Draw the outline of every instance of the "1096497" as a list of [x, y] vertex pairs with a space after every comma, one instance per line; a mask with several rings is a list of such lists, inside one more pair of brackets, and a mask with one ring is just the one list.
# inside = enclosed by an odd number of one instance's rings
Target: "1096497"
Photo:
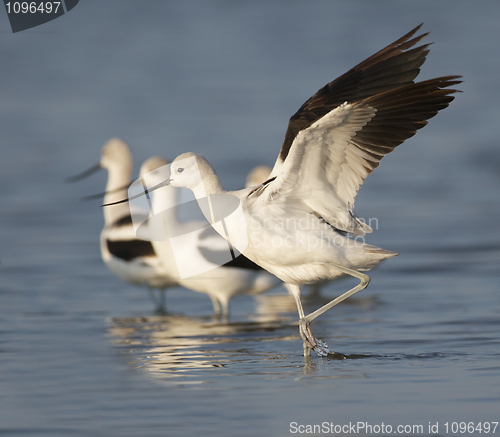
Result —
[[20, 13], [25, 14], [32, 13], [30, 14], [41, 13], [45, 13], [49, 14], [53, 13], [57, 13], [60, 6], [61, 6], [61, 2], [42, 2], [38, 4], [37, 2], [9, 2], [5, 3], [7, 10], [7, 14], [13, 13], [17, 14]]

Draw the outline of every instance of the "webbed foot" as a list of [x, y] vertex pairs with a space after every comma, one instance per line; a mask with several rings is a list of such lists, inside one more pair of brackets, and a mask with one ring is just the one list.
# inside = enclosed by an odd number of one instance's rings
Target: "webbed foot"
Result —
[[316, 339], [312, 333], [310, 326], [310, 323], [305, 321], [304, 319], [299, 319], [299, 331], [304, 343], [304, 355], [308, 357], [310, 349], [314, 350], [319, 356], [326, 356], [334, 353], [329, 349], [328, 345], [319, 339]]

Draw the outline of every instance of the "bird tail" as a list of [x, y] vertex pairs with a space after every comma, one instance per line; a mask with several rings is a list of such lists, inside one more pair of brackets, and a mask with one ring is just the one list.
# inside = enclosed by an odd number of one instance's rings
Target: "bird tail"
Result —
[[365, 244], [364, 246], [363, 244], [364, 253], [373, 254], [379, 255], [382, 259], [389, 258], [399, 255], [399, 253], [384, 249], [371, 245]]

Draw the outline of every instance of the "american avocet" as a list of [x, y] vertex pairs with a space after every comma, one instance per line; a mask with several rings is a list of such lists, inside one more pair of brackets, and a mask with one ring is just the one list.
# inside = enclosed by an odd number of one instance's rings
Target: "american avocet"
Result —
[[[180, 220], [183, 207], [179, 202], [180, 188], [164, 187], [152, 193], [148, 206], [151, 216], [149, 220], [144, 222], [148, 229], [143, 233], [141, 228], [138, 232], [141, 238], [150, 238], [155, 251], [170, 275], [175, 277], [179, 284], [193, 291], [206, 294], [211, 298], [215, 314], [226, 321], [229, 317], [229, 301], [237, 295], [263, 293], [283, 283], [282, 281], [259, 266], [241, 255], [222, 265], [218, 262], [228, 249], [227, 242], [216, 233], [205, 220], [187, 215]], [[169, 173], [168, 161], [160, 157], [154, 157], [147, 160], [141, 167], [142, 183], [148, 186], [155, 185], [165, 179], [165, 172]], [[200, 267], [207, 271], [183, 277], [179, 272], [178, 266], [185, 264]], [[182, 235], [182, 245], [173, 249], [169, 239], [169, 234]], [[253, 180], [259, 176], [254, 173]]]
[[[290, 121], [281, 150], [269, 179], [257, 187], [231, 192], [224, 190], [213, 168], [204, 157], [191, 153], [182, 154], [172, 162], [170, 178], [162, 183], [191, 189], [207, 216], [214, 214], [203, 205], [220, 195], [233, 196], [239, 200], [245, 217], [246, 227], [238, 226], [245, 239], [213, 222], [218, 232], [241, 244], [240, 250], [250, 259], [286, 282], [294, 294], [299, 314], [299, 331], [303, 341], [305, 355], [309, 355], [311, 348], [321, 355], [332, 353], [327, 345], [314, 337], [309, 324], [321, 314], [366, 287], [371, 279], [363, 271], [371, 269], [381, 261], [398, 254], [364, 243], [363, 236], [373, 230], [354, 215], [353, 206], [357, 192], [366, 177], [378, 166], [381, 159], [427, 124], [427, 120], [449, 105], [456, 90], [448, 88], [459, 83], [458, 76], [448, 76], [414, 83], [428, 52], [428, 45], [415, 46], [426, 34], [412, 38], [419, 26], [324, 87], [303, 104]], [[344, 274], [360, 279], [358, 285], [310, 314], [305, 315], [300, 298], [300, 285], [337, 277]], [[150, 187], [149, 193], [158, 187]]]
[[[100, 235], [100, 246], [102, 259], [109, 269], [121, 279], [126, 282], [134, 285], [147, 287], [151, 297], [157, 305], [159, 310], [163, 310], [165, 303], [165, 289], [178, 283], [170, 276], [157, 256], [150, 241], [141, 240], [136, 237], [129, 208], [127, 204], [118, 204], [104, 209], [104, 220], [105, 224]], [[104, 203], [110, 203], [123, 198], [130, 184], [133, 165], [132, 155], [127, 144], [119, 139], [115, 138], [108, 141], [102, 148], [100, 162], [86, 171], [70, 179], [72, 181], [80, 180], [100, 169], [106, 169], [108, 173], [108, 178], [104, 195]], [[153, 289], [158, 289], [160, 293], [158, 301], [153, 293]]]

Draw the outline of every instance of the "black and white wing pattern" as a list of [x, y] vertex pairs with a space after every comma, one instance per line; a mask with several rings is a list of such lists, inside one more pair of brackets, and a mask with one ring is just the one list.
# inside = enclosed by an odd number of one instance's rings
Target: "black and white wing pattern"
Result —
[[356, 235], [362, 235], [372, 231], [370, 227], [355, 218], [352, 210], [357, 192], [366, 177], [378, 166], [381, 159], [427, 124], [427, 120], [435, 115], [452, 101], [455, 90], [450, 87], [460, 83], [459, 76], [446, 76], [417, 83], [413, 83], [428, 52], [428, 44], [413, 48], [426, 34], [411, 39], [420, 26], [409, 33], [361, 63], [345, 74], [324, 87], [308, 100], [291, 118], [282, 148], [269, 180], [263, 184], [263, 189], [253, 191], [259, 196], [258, 203], [271, 201], [276, 206], [281, 202], [300, 200], [313, 212], [340, 230]]

